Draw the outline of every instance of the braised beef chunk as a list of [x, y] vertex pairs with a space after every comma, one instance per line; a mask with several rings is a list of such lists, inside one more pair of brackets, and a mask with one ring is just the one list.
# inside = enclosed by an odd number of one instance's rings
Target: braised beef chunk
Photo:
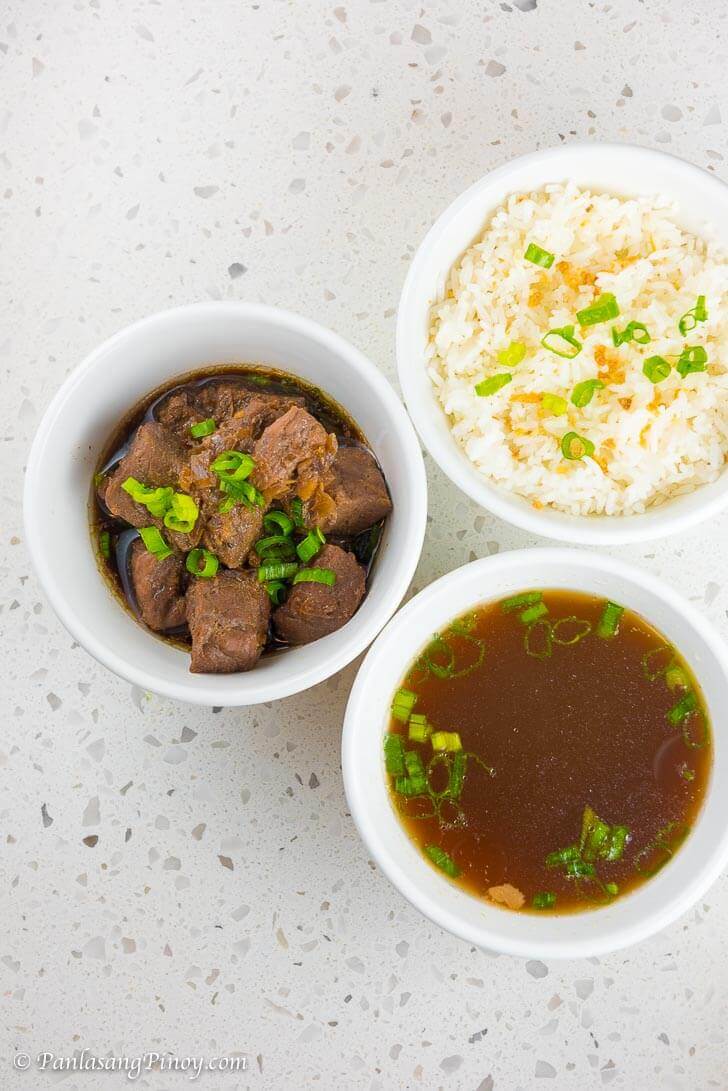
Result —
[[130, 565], [131, 577], [138, 606], [143, 620], [153, 630], [164, 631], [180, 627], [185, 623], [185, 559], [178, 553], [159, 560], [145, 547], [141, 539], [136, 539], [132, 544], [130, 552]]
[[186, 593], [187, 618], [192, 640], [190, 671], [197, 673], [226, 673], [249, 670], [255, 665], [261, 654], [266, 641], [270, 611], [270, 600], [254, 571], [221, 570], [211, 579], [193, 579]]
[[325, 568], [334, 571], [337, 580], [333, 586], [307, 582], [294, 585], [285, 603], [274, 612], [274, 628], [279, 638], [293, 645], [309, 643], [335, 631], [345, 624], [355, 613], [365, 593], [365, 571], [352, 554], [336, 546], [327, 544], [309, 567]]
[[203, 545], [217, 556], [222, 563], [229, 568], [238, 568], [244, 564], [253, 545], [261, 536], [263, 525], [263, 511], [258, 507], [248, 507], [238, 502], [230, 511], [222, 513], [215, 511], [207, 518], [203, 535]]
[[246, 438], [246, 445], [235, 449], [248, 450], [266, 427], [293, 405], [304, 405], [303, 397], [252, 390], [237, 382], [221, 380], [174, 392], [158, 406], [155, 412], [157, 419], [175, 432], [185, 442], [193, 445], [197, 442], [191, 435], [190, 429], [192, 425], [208, 419], [213, 419], [218, 427], [236, 416], [246, 427], [242, 433]]
[[128, 451], [108, 479], [101, 484], [99, 494], [111, 514], [134, 526], [145, 526], [153, 522], [146, 507], [135, 502], [121, 486], [126, 479], [132, 477], [147, 486], [178, 486], [179, 476], [186, 454], [184, 446], [174, 434], [162, 425], [154, 421], [144, 422], [137, 430]]
[[336, 452], [337, 442], [333, 433], [329, 434], [313, 416], [300, 407], [293, 407], [266, 428], [254, 446], [252, 454], [257, 463], [250, 479], [269, 501], [278, 498], [288, 498], [297, 495], [307, 502], [321, 489]]
[[355, 536], [381, 520], [391, 512], [392, 505], [383, 476], [373, 456], [366, 449], [358, 447], [339, 447], [332, 466], [333, 479], [324, 486], [334, 502], [335, 508], [329, 517], [319, 524], [326, 533], [341, 537]]

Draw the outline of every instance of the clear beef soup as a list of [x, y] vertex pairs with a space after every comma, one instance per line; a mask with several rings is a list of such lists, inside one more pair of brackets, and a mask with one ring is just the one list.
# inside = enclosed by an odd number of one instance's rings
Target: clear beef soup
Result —
[[243, 365], [194, 373], [150, 393], [121, 423], [106, 446], [94, 478], [91, 522], [101, 570], [120, 600], [148, 630], [190, 652], [192, 673], [227, 673], [252, 669], [263, 654], [316, 640], [347, 624], [363, 600], [383, 529], [392, 506], [384, 476], [360, 429], [330, 397], [294, 377], [259, 366]]

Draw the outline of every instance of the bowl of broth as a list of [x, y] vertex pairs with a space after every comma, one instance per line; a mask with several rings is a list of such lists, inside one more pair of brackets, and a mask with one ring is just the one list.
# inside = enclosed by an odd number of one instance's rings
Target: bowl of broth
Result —
[[351, 813], [374, 860], [403, 895], [433, 921], [467, 941], [487, 949], [529, 957], [578, 957], [598, 954], [635, 943], [670, 923], [700, 898], [728, 861], [728, 834], [720, 802], [728, 781], [728, 749], [723, 738], [722, 712], [728, 697], [728, 650], [710, 625], [690, 604], [655, 577], [607, 557], [562, 549], [511, 552], [465, 565], [424, 589], [388, 624], [366, 657], [349, 698], [343, 738], [343, 772]]

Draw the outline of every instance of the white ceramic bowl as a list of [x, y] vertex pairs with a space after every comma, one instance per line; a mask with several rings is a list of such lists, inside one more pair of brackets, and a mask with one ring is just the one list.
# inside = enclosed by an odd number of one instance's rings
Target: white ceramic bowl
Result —
[[[386, 379], [364, 355], [338, 335], [300, 316], [272, 307], [239, 303], [204, 303], [158, 313], [122, 330], [91, 353], [67, 379], [47, 410], [34, 441], [27, 468], [24, 509], [27, 540], [36, 571], [56, 613], [75, 639], [108, 668], [144, 689], [197, 704], [230, 706], [254, 704], [297, 693], [333, 675], [366, 648], [395, 610], [408, 587], [420, 555], [426, 522], [426, 481], [420, 448], [407, 414]], [[197, 367], [239, 362], [261, 362], [305, 378], [337, 400], [359, 424], [381, 464], [392, 495], [393, 506], [366, 598], [351, 621], [337, 632], [314, 643], [263, 659], [251, 672], [225, 675], [190, 675], [188, 655], [147, 633], [116, 601], [98, 571], [90, 540], [88, 512], [90, 481], [101, 450], [124, 415], [152, 389]]]
[[501, 518], [532, 533], [575, 543], [611, 545], [662, 537], [685, 529], [728, 506], [728, 472], [715, 482], [640, 515], [616, 517], [576, 517], [545, 508], [537, 511], [527, 501], [488, 481], [467, 458], [452, 436], [425, 369], [424, 355], [429, 327], [428, 316], [431, 305], [440, 297], [450, 268], [482, 231], [490, 214], [511, 194], [533, 190], [551, 182], [573, 181], [579, 185], [622, 196], [665, 194], [678, 202], [680, 224], [695, 233], [717, 237], [728, 250], [728, 187], [716, 177], [678, 158], [642, 147], [618, 144], [575, 144], [539, 151], [514, 160], [484, 176], [449, 206], [432, 227], [414, 256], [400, 299], [397, 329], [397, 355], [400, 380], [408, 410], [428, 451], [451, 480], [478, 503]]
[[[725, 800], [728, 789], [728, 737], [724, 737], [724, 710], [728, 701], [728, 649], [703, 616], [664, 583], [642, 571], [605, 556], [558, 548], [511, 552], [476, 561], [446, 575], [419, 593], [394, 617], [371, 648], [355, 680], [346, 712], [342, 749], [344, 782], [352, 816], [373, 859], [399, 891], [427, 917], [452, 933], [480, 947], [520, 956], [549, 958], [594, 956], [637, 942], [670, 923], [699, 899], [728, 863], [728, 825], [725, 819]], [[407, 836], [391, 804], [386, 786], [381, 739], [388, 726], [390, 701], [408, 667], [430, 635], [473, 606], [535, 586], [590, 592], [625, 604], [652, 623], [682, 652], [703, 689], [713, 727], [713, 768], [703, 808], [691, 833], [675, 856], [652, 880], [606, 907], [579, 914], [522, 915], [497, 908], [461, 890], [431, 867]]]

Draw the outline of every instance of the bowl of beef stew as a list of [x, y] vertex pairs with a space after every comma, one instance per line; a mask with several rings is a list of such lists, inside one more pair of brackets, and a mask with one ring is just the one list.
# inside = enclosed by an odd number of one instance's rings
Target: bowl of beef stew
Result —
[[290, 695], [331, 676], [362, 651], [390, 617], [407, 589], [420, 554], [426, 515], [426, 488], [421, 454], [409, 418], [388, 383], [370, 361], [336, 334], [291, 313], [257, 304], [198, 304], [155, 315], [124, 330], [92, 353], [67, 380], [45, 414], [30, 456], [25, 491], [26, 532], [36, 569], [56, 612], [74, 637], [106, 666], [143, 688], [199, 704], [246, 705]]

